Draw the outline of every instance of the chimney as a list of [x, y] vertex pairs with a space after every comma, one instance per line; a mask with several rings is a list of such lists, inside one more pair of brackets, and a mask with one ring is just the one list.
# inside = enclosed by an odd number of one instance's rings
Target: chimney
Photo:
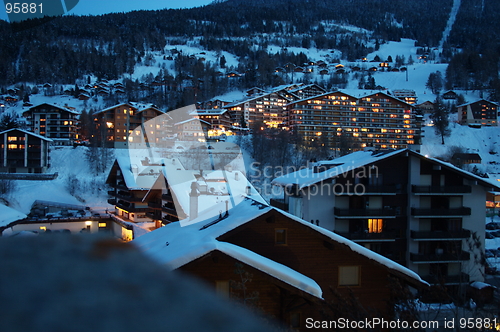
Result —
[[198, 198], [199, 194], [197, 188], [197, 183], [192, 181], [191, 186], [191, 190], [190, 195], [189, 193], [190, 199], [189, 212], [190, 220], [192, 220], [198, 217]]
[[235, 172], [235, 181], [239, 181], [239, 173], [237, 172]]
[[227, 199], [225, 202], [226, 207], [226, 211], [225, 216], [226, 217], [229, 215], [228, 208], [229, 201]]
[[247, 196], [251, 196], [251, 188], [252, 187], [248, 186], [247, 185], [246, 190], [245, 192]]

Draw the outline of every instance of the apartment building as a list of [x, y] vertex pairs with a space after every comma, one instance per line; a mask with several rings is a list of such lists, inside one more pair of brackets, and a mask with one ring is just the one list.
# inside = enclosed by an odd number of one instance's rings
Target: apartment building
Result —
[[430, 283], [452, 285], [466, 284], [470, 281], [483, 281], [483, 267], [477, 261], [484, 249], [485, 230], [484, 225], [486, 192], [500, 188], [477, 176], [436, 159], [426, 157], [409, 149], [378, 151], [360, 151], [329, 161], [320, 162], [315, 167], [291, 173], [273, 180], [273, 184], [284, 188], [282, 198], [273, 199], [271, 203], [297, 216], [337, 233], [405, 266], [414, 271]]
[[47, 103], [45, 103], [29, 108], [27, 111], [23, 112], [23, 116], [27, 119], [30, 131], [48, 138], [52, 140], [52, 145], [72, 145], [79, 138], [78, 131], [78, 122], [79, 113], [73, 109], [67, 107], [63, 107]]
[[309, 142], [320, 141], [322, 145], [338, 150], [342, 144], [348, 144], [351, 150], [357, 150], [367, 147], [373, 147], [381, 149], [391, 148], [398, 149], [420, 144], [421, 125], [419, 119], [415, 114], [413, 106], [409, 104], [383, 92], [379, 92], [357, 97], [343, 92], [339, 91], [328, 93], [305, 99], [292, 102], [288, 104], [288, 127], [305, 140]]
[[146, 105], [131, 103], [123, 103], [102, 110], [93, 114], [96, 127], [96, 133], [104, 146], [118, 148], [127, 148], [130, 143], [138, 143], [137, 140], [149, 144], [159, 143], [163, 137], [163, 133], [165, 129], [161, 121], [151, 121], [164, 113], [158, 109], [153, 105]]
[[52, 140], [45, 137], [19, 128], [15, 128], [0, 132], [0, 172], [9, 173], [45, 173], [50, 166], [49, 147]]
[[498, 126], [498, 104], [482, 99], [484, 100], [481, 100], [457, 106], [458, 110], [458, 122], [463, 125], [473, 125], [494, 126]]

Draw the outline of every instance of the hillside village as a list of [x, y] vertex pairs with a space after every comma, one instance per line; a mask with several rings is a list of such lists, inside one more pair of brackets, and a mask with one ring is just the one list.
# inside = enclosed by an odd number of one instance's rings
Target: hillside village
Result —
[[[281, 66], [258, 67], [260, 77], [269, 77], [269, 83], [242, 89], [240, 82], [258, 82], [250, 71], [243, 69], [236, 54], [203, 46], [202, 38], [176, 44], [174, 37], [160, 50], [148, 50], [119, 80], [87, 75], [77, 78], [74, 84], [48, 83], [18, 83], [2, 89], [0, 99], [0, 234], [4, 237], [42, 236], [48, 233], [106, 234], [125, 242], [130, 242], [168, 270], [181, 271], [201, 278], [223, 298], [236, 298], [297, 331], [308, 330], [308, 319], [388, 317], [429, 311], [445, 317], [482, 315], [497, 318], [500, 259], [500, 174], [498, 105], [481, 87], [444, 85], [448, 64], [444, 62], [448, 24], [439, 47], [421, 47], [416, 40], [402, 38], [375, 46], [369, 30], [323, 21], [327, 31], [341, 30], [365, 36], [369, 53], [347, 59], [339, 51], [316, 48], [302, 41], [304, 47], [267, 44], [267, 54], [288, 54], [295, 60]], [[216, 81], [209, 81], [208, 76], [186, 75], [186, 68], [199, 66], [212, 70]], [[203, 101], [201, 97], [219, 91], [225, 92]], [[221, 90], [209, 87], [223, 83]]]

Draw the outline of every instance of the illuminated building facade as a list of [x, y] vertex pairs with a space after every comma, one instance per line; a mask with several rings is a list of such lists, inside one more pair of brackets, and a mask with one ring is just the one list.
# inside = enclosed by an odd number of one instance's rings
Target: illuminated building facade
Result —
[[413, 106], [385, 93], [380, 92], [358, 97], [338, 91], [293, 102], [288, 105], [288, 126], [306, 141], [311, 142], [318, 142], [331, 148], [338, 149], [341, 142], [348, 142], [351, 150], [357, 150], [367, 147], [400, 149], [419, 143], [420, 131], [420, 125], [415, 116]]
[[53, 140], [52, 145], [72, 145], [79, 138], [78, 131], [78, 119], [79, 113], [73, 109], [45, 103], [32, 107], [23, 113], [23, 116], [27, 119], [30, 131]]

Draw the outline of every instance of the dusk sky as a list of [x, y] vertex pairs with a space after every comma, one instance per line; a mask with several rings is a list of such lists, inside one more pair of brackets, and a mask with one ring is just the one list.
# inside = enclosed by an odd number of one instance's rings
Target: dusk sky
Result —
[[[206, 5], [212, 2], [212, 0], [134, 0], [80, 0], [76, 7], [71, 10], [69, 14], [82, 15], [99, 15], [114, 12], [127, 12], [135, 10], [152, 10], [168, 8], [188, 8]], [[5, 8], [0, 11], [0, 19], [4, 20], [8, 20]]]

